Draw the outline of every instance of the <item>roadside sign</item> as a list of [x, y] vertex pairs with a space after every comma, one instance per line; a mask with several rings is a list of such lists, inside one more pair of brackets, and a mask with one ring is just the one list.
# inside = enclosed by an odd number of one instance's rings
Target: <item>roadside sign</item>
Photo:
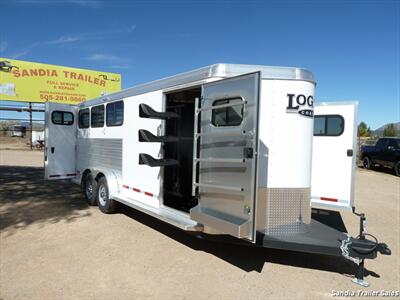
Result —
[[121, 90], [121, 76], [120, 74], [60, 66], [16, 60], [4, 58], [0, 58], [0, 100], [5, 100], [29, 102], [54, 102], [72, 104], [76, 104], [90, 99]]

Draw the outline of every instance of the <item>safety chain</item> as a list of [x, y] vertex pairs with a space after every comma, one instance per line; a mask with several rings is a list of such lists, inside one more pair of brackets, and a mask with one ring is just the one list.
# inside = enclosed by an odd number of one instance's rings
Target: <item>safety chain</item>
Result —
[[349, 254], [349, 247], [352, 243], [350, 240], [351, 236], [347, 235], [347, 239], [343, 240], [342, 240], [340, 248], [342, 252], [342, 255], [347, 259], [352, 261], [357, 264], [359, 264], [361, 261], [361, 259], [352, 257]]

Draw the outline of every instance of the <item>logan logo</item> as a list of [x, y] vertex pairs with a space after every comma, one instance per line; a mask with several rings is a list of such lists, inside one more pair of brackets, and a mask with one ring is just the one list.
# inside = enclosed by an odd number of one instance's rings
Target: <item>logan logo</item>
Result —
[[286, 112], [291, 113], [297, 113], [303, 116], [312, 118], [313, 116], [313, 103], [314, 101], [313, 96], [306, 96], [301, 94], [297, 95], [293, 94], [287, 94], [288, 100], [288, 105], [286, 109]]

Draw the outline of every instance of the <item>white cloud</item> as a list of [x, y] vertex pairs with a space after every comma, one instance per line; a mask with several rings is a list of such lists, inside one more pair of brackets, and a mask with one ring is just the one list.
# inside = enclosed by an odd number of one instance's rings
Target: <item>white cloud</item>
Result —
[[130, 59], [123, 58], [113, 55], [105, 54], [95, 53], [86, 58], [88, 60], [94, 61], [113, 62], [128, 62], [129, 60]]
[[101, 7], [103, 1], [97, 0], [9, 0], [7, 1], [11, 4], [16, 4], [25, 5], [23, 4], [32, 5], [57, 5], [61, 4], [68, 5], [74, 5], [93, 8], [97, 8]]
[[127, 32], [129, 33], [135, 30], [136, 29], [136, 25], [134, 24], [135, 25], [130, 25], [132, 26], [128, 27]]
[[26, 55], [26, 54], [30, 53], [30, 50], [26, 49], [28, 50], [24, 50], [16, 53], [17, 54], [11, 55], [12, 60], [13, 59], [16, 59]]
[[4, 52], [7, 48], [8, 47], [8, 43], [4, 41], [1, 41], [0, 44], [0, 52]]
[[42, 43], [47, 44], [61, 44], [75, 42], [81, 40], [81, 38], [77, 36], [62, 36], [57, 39], [44, 42]]
[[109, 68], [114, 69], [129, 69], [129, 66], [127, 65], [112, 65], [110, 66], [109, 67]]
[[73, 4], [81, 6], [91, 7], [93, 8], [97, 8], [101, 6], [101, 1], [93, 0], [72, 0], [66, 1], [64, 0], [65, 3]]
[[61, 44], [74, 42], [78, 41], [93, 40], [104, 39], [110, 36], [112, 36], [120, 34], [128, 34], [132, 32], [136, 29], [136, 25], [130, 25], [132, 26], [107, 31], [95, 32], [90, 32], [82, 33], [75, 35], [71, 35], [61, 36], [57, 39], [44, 42], [42, 43], [47, 44]]
[[[25, 55], [32, 51], [32, 49], [45, 45], [61, 45], [75, 42], [93, 40], [103, 40], [110, 37], [117, 35], [129, 34], [137, 28], [135, 24], [128, 27], [99, 32], [90, 32], [82, 33], [74, 35], [64, 35], [57, 38], [53, 40], [43, 41], [36, 42], [29, 45], [23, 49], [13, 56], [13, 58], [17, 58]], [[117, 60], [107, 59], [110, 61], [127, 61], [124, 59], [118, 59], [116, 56]], [[105, 57], [101, 60], [107, 60]], [[97, 60], [95, 58], [90, 60]], [[25, 0], [28, 1], [32, 0]]]

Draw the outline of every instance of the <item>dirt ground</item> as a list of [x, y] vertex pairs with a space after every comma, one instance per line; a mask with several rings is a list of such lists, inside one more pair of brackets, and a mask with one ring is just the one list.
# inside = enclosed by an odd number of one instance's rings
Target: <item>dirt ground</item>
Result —
[[[371, 287], [364, 289], [351, 282], [351, 275], [354, 271], [354, 264], [339, 258], [218, 243], [197, 238], [127, 207], [121, 208], [118, 213], [107, 215], [101, 213], [97, 207], [89, 207], [84, 203], [79, 187], [66, 182], [44, 182], [43, 177], [43, 153], [36, 151], [10, 151], [0, 150], [0, 213], [1, 217], [0, 256], [0, 298], [7, 299], [132, 299], [136, 298], [167, 299], [264, 299], [268, 298], [291, 299], [328, 299], [333, 297], [335, 291], [400, 291], [399, 235], [400, 221], [400, 179], [387, 172], [366, 171], [359, 168], [356, 177], [356, 210], [367, 213], [367, 230], [391, 246], [392, 256], [380, 256], [375, 260], [366, 262], [367, 278]], [[350, 233], [357, 235], [358, 219], [350, 213], [344, 213], [343, 218]]]
[[6, 135], [2, 134], [2, 132], [0, 132], [0, 150], [30, 150], [30, 142], [29, 133], [24, 137], [13, 137]]

